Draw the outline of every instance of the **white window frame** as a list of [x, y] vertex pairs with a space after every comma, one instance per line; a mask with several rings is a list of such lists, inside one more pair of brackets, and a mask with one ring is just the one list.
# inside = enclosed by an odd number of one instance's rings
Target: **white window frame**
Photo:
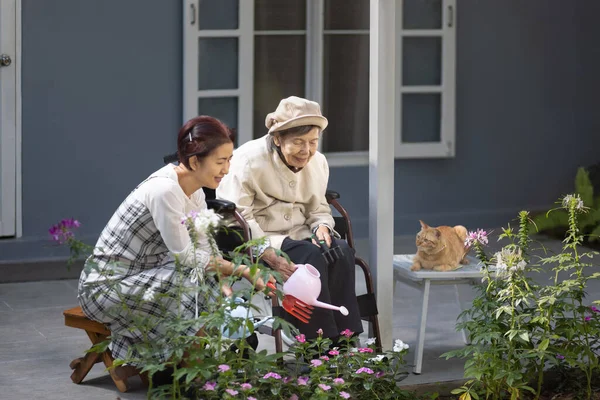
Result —
[[21, 0], [0, 0], [0, 27], [2, 31], [0, 35], [0, 54], [6, 54], [10, 56], [12, 61], [11, 65], [4, 67], [0, 66], [0, 79], [3, 83], [0, 87], [0, 171], [1, 175], [0, 196], [0, 237], [22, 237], [21, 162]]
[[[306, 34], [306, 77], [305, 96], [322, 104], [323, 94], [323, 46], [325, 34], [368, 34], [367, 30], [324, 30], [324, 0], [307, 0], [307, 23], [306, 30], [292, 31], [254, 31], [254, 0], [239, 0], [239, 30], [198, 30], [197, 24], [198, 0], [184, 0], [184, 80], [184, 121], [198, 114], [197, 99], [201, 97], [238, 97], [238, 143], [242, 144], [253, 139], [253, 131], [254, 39], [256, 35], [273, 35]], [[456, 0], [442, 0], [442, 28], [433, 30], [403, 30], [402, 25], [403, 0], [396, 0], [396, 25], [397, 29], [396, 66], [396, 117], [394, 133], [395, 137], [395, 159], [414, 158], [442, 158], [453, 157], [455, 153], [455, 95], [456, 23]], [[198, 67], [198, 46], [197, 42], [199, 37], [239, 37], [238, 74], [239, 89], [197, 91]], [[402, 38], [408, 36], [418, 37], [427, 36], [442, 37], [442, 84], [438, 86], [402, 86]], [[440, 142], [403, 143], [401, 128], [402, 93], [439, 93], [441, 98]], [[326, 153], [330, 166], [345, 166], [368, 165], [368, 151]]]
[[[455, 156], [455, 119], [456, 49], [456, 0], [442, 0], [442, 29], [418, 30], [405, 30], [402, 25], [403, 19], [403, 0], [398, 0], [396, 11], [396, 77], [396, 113], [397, 119], [395, 131], [395, 158], [449, 158]], [[442, 41], [441, 70], [441, 86], [402, 86], [402, 42], [403, 37], [440, 37]], [[402, 96], [407, 93], [441, 94], [440, 142], [408, 143], [402, 142]]]

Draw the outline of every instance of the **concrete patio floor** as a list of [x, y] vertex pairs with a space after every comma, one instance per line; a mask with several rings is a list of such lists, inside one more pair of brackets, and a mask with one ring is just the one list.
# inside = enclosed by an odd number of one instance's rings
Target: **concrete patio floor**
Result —
[[[76, 293], [77, 279], [68, 279], [0, 284], [0, 399], [57, 399], [146, 399], [145, 391], [138, 378], [130, 378], [130, 392], [119, 393], [102, 365], [97, 363], [81, 385], [71, 383], [69, 363], [75, 358], [82, 356], [91, 343], [83, 331], [64, 326], [62, 311], [77, 305]], [[462, 335], [453, 328], [460, 310], [455, 300], [454, 286], [436, 286], [431, 289], [429, 313], [425, 343], [422, 375], [411, 374], [401, 384], [410, 385], [457, 380], [463, 378], [463, 360], [443, 360], [438, 357], [443, 353], [463, 346]], [[394, 338], [400, 338], [412, 347], [406, 361], [412, 363], [421, 306], [421, 296], [418, 290], [398, 282], [394, 298]], [[415, 253], [414, 236], [402, 236], [395, 239], [395, 254]], [[468, 307], [475, 293], [469, 286], [459, 286], [464, 307]], [[588, 289], [588, 300], [600, 299], [600, 282], [594, 282]], [[543, 245], [551, 251], [559, 251], [562, 245], [559, 241], [540, 238]], [[368, 254], [368, 241], [362, 240], [357, 243], [358, 254], [366, 258]], [[261, 347], [274, 348], [273, 338], [260, 334]], [[357, 283], [357, 292], [364, 291], [364, 281]], [[545, 283], [547, 275], [540, 274], [538, 280]]]

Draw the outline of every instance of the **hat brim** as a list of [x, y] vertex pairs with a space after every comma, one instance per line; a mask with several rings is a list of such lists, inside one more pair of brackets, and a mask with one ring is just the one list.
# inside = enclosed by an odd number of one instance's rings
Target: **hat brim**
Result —
[[293, 118], [286, 121], [282, 123], [277, 123], [272, 126], [267, 133], [272, 134], [276, 132], [286, 130], [292, 128], [303, 126], [314, 125], [319, 127], [322, 132], [328, 125], [328, 119], [320, 115], [304, 115]]

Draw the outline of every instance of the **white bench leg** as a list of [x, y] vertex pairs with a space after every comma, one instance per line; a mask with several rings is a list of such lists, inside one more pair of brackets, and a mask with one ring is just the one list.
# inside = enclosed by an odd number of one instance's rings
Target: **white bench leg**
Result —
[[[456, 300], [459, 307], [460, 312], [461, 314], [463, 310], [461, 301], [460, 296], [459, 288], [458, 285], [454, 285], [456, 297]], [[462, 335], [464, 343], [468, 345], [469, 343], [470, 345], [469, 337], [469, 333], [467, 329], [466, 328], [461, 330]], [[462, 323], [463, 322], [467, 322], [467, 318], [463, 315], [461, 318]]]
[[421, 374], [423, 351], [424, 343], [428, 309], [428, 305], [430, 286], [430, 279], [424, 279], [423, 295], [422, 306], [422, 310], [420, 318], [420, 324], [417, 336], [417, 345], [415, 349], [414, 374]]

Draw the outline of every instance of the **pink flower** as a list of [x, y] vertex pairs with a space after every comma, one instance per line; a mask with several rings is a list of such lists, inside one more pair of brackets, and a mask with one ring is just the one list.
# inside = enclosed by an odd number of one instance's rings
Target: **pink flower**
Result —
[[348, 329], [343, 330], [345, 331], [340, 332], [340, 334], [348, 338], [353, 337], [351, 336], [355, 333], [351, 331]]
[[247, 400], [258, 400], [256, 398], [252, 396], [249, 396], [248, 395]]
[[335, 350], [331, 350], [327, 353], [330, 354], [328, 355], [335, 356], [340, 354], [339, 351]]
[[72, 230], [77, 228], [81, 226], [80, 222], [72, 218], [68, 219], [64, 219], [58, 224], [53, 226], [49, 229], [49, 233], [52, 237], [52, 239], [60, 244], [66, 243], [69, 239], [74, 237]]
[[331, 386], [324, 384], [320, 384], [317, 386], [323, 390], [323, 391], [327, 391], [331, 389]]
[[267, 379], [272, 378], [277, 379], [281, 379], [281, 376], [279, 374], [272, 372], [270, 372], [263, 376], [263, 379]]
[[220, 373], [225, 372], [231, 369], [230, 368], [227, 364], [222, 364], [218, 366], [218, 369]]
[[328, 357], [324, 355], [325, 356], [322, 356], [319, 358], [325, 361], [329, 361], [329, 357]]
[[350, 394], [344, 391], [341, 391], [339, 394], [342, 398], [347, 399], [351, 398], [350, 397]]
[[292, 394], [289, 398], [288, 400], [299, 400], [299, 398], [296, 394]]
[[373, 349], [369, 348], [359, 348], [359, 352], [362, 353], [373, 353]]
[[587, 322], [591, 320], [591, 316], [587, 316], [584, 318], [585, 322]]
[[248, 383], [244, 383], [240, 385], [241, 389], [246, 390], [248, 390], [252, 388], [252, 385]]
[[380, 378], [384, 376], [385, 374], [385, 372], [381, 371], [380, 371], [376, 373], [375, 376], [376, 378]]
[[214, 391], [216, 386], [216, 382], [209, 382], [211, 381], [204, 383], [203, 389], [207, 391]]
[[464, 244], [466, 248], [467, 247], [470, 247], [476, 243], [480, 243], [482, 245], [487, 245], [488, 243], [488, 234], [485, 230], [481, 229], [476, 230], [478, 231], [472, 231], [468, 232], [468, 234]]
[[320, 327], [316, 332], [319, 336], [322, 336], [323, 335], [323, 331]]
[[225, 390], [229, 395], [234, 396], [238, 394], [238, 391], [231, 389], [227, 389]]
[[565, 358], [563, 355], [557, 354], [556, 358], [560, 360], [564, 360]]
[[306, 342], [306, 338], [304, 334], [300, 334], [300, 335], [295, 336], [296, 340], [300, 343], [304, 343]]
[[333, 381], [334, 384], [338, 385], [343, 384], [345, 383], [344, 379], [340, 378], [335, 378]]
[[356, 374], [366, 373], [368, 374], [372, 374], [375, 372], [369, 368], [363, 367], [361, 368], [359, 368], [356, 372]]
[[317, 367], [323, 364], [322, 361], [315, 359], [316, 360], [311, 360], [311, 364], [313, 367]]
[[293, 380], [293, 378], [288, 376], [288, 377], [283, 378], [283, 383], [288, 383]]
[[300, 386], [306, 386], [309, 379], [308, 377], [298, 377], [297, 380], [297, 384]]
[[592, 311], [596, 313], [600, 313], [600, 309], [599, 309], [593, 305], [590, 307], [591, 311]]

